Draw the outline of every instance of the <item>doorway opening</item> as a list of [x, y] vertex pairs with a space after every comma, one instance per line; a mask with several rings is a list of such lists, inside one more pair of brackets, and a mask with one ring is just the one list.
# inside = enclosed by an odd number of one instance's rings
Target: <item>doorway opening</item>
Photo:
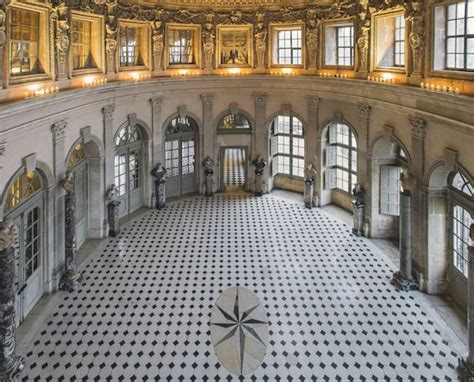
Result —
[[246, 183], [246, 148], [224, 148], [224, 155], [223, 178], [224, 190], [225, 192], [240, 191], [244, 191]]

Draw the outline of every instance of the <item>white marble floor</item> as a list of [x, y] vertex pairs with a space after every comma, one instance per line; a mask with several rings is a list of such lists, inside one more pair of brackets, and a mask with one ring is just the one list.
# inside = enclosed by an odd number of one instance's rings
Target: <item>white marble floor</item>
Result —
[[426, 298], [419, 292], [401, 293], [390, 284], [391, 274], [396, 268], [369, 240], [352, 236], [349, 227], [318, 209], [309, 210], [295, 200], [269, 195], [262, 197], [217, 195], [213, 198], [193, 197], [172, 202], [162, 211], [151, 210], [129, 223], [117, 239], [105, 239], [81, 266], [84, 276], [82, 286], [74, 293], [57, 292], [23, 338], [19, 350], [28, 358], [23, 381], [50, 381], [73, 380], [110, 381], [156, 380], [175, 381], [229, 381], [240, 380], [220, 364], [211, 342], [210, 325], [211, 311], [219, 296], [226, 289], [237, 286], [248, 288], [262, 303], [268, 315], [269, 337], [267, 351], [261, 366], [242, 381], [362, 381], [366, 380], [407, 381], [456, 380], [455, 364], [463, 348]]

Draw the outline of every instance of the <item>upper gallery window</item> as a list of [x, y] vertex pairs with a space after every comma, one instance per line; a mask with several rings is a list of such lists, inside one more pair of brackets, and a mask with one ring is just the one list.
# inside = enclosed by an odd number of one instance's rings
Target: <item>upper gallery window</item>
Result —
[[238, 114], [229, 114], [224, 117], [221, 121], [218, 127], [218, 129], [228, 130], [231, 129], [238, 129], [242, 130], [242, 129], [246, 130], [250, 129], [250, 124], [247, 118], [241, 114], [237, 113]]
[[183, 66], [200, 66], [200, 27], [196, 25], [173, 25], [167, 24], [166, 28], [167, 38], [167, 66], [172, 66], [176, 67]]
[[251, 64], [251, 43], [250, 36], [251, 26], [218, 26], [219, 44], [218, 43], [219, 54], [219, 64], [222, 66], [247, 66]]
[[9, 189], [6, 198], [5, 210], [7, 212], [13, 209], [39, 191], [42, 187], [41, 178], [37, 170], [32, 172], [26, 173], [21, 174], [14, 180]]
[[352, 189], [357, 181], [357, 144], [355, 136], [350, 127], [343, 123], [333, 123], [329, 126], [328, 133], [328, 145], [326, 149], [326, 160], [325, 165], [330, 168], [326, 170], [325, 183], [325, 189], [331, 189], [336, 188], [349, 193]]
[[403, 15], [391, 15], [389, 16], [381, 16], [376, 18], [376, 30], [377, 32], [375, 37], [376, 41], [375, 68], [401, 68], [405, 67], [405, 19]]
[[37, 74], [42, 72], [40, 61], [39, 46], [40, 24], [40, 17], [39, 13], [33, 11], [16, 9], [11, 9], [11, 61], [10, 72], [12, 76], [18, 76], [32, 74]]
[[325, 28], [325, 65], [330, 66], [334, 66], [349, 67], [354, 66], [354, 28], [353, 24], [328, 24]]
[[294, 176], [300, 178], [304, 177], [304, 165], [305, 141], [303, 131], [303, 124], [298, 118], [294, 117], [280, 115], [273, 120], [271, 128], [272, 135], [271, 146], [273, 161], [273, 175], [281, 174]]
[[72, 20], [72, 35], [73, 57], [73, 69], [87, 69], [95, 67], [95, 63], [93, 60], [91, 51], [92, 43], [92, 23], [88, 21], [82, 20]]
[[303, 66], [303, 28], [299, 25], [292, 26], [286, 25], [282, 26], [274, 25], [272, 28], [272, 35], [273, 65], [288, 65]]
[[466, 0], [457, 3], [439, 6], [435, 7], [434, 70], [474, 71], [474, 0]]
[[138, 26], [125, 24], [120, 26], [120, 66], [124, 67], [131, 66], [146, 66], [147, 34], [147, 30], [145, 26]]

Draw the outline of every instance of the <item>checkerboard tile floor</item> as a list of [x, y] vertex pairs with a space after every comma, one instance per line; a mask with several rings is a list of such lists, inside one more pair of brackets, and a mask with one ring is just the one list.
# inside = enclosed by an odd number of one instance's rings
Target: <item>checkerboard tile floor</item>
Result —
[[126, 227], [117, 239], [110, 238], [83, 266], [84, 279], [81, 287], [74, 293], [58, 292], [58, 301], [34, 336], [27, 354], [27, 364], [22, 381], [63, 381], [67, 380], [108, 381], [239, 381], [220, 365], [211, 345], [209, 323], [211, 310], [218, 296], [227, 288], [239, 285], [248, 288], [258, 296], [268, 313], [270, 340], [263, 364], [245, 381], [425, 381], [456, 380], [457, 354], [439, 320], [419, 292], [400, 293], [390, 283], [393, 266], [364, 239], [353, 237], [349, 228], [317, 209], [307, 210], [302, 204], [269, 195], [261, 197], [218, 195], [213, 198], [193, 197], [171, 203], [162, 211], [150, 210]]
[[225, 149], [224, 172], [224, 177], [225, 185], [227, 189], [238, 188], [242, 188], [245, 183], [245, 151], [242, 149]]

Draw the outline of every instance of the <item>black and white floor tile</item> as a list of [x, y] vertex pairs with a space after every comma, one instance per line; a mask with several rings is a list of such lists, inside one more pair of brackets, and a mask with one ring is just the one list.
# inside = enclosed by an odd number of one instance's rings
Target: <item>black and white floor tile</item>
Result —
[[226, 188], [241, 188], [245, 183], [245, 151], [242, 149], [225, 149], [224, 172], [224, 180]]
[[110, 238], [82, 267], [84, 277], [81, 288], [72, 293], [58, 292], [56, 303], [31, 340], [23, 381], [238, 381], [239, 377], [230, 374], [219, 362], [211, 343], [209, 323], [213, 306], [221, 293], [230, 287], [241, 286], [251, 290], [262, 303], [268, 315], [269, 340], [263, 364], [245, 381], [433, 381], [456, 380], [457, 352], [440, 320], [418, 292], [400, 293], [389, 283], [394, 267], [364, 239], [352, 236], [349, 228], [317, 209], [309, 210], [302, 205], [280, 198], [218, 195], [213, 198], [194, 197], [170, 203], [164, 210], [147, 212], [124, 229], [117, 239]]

